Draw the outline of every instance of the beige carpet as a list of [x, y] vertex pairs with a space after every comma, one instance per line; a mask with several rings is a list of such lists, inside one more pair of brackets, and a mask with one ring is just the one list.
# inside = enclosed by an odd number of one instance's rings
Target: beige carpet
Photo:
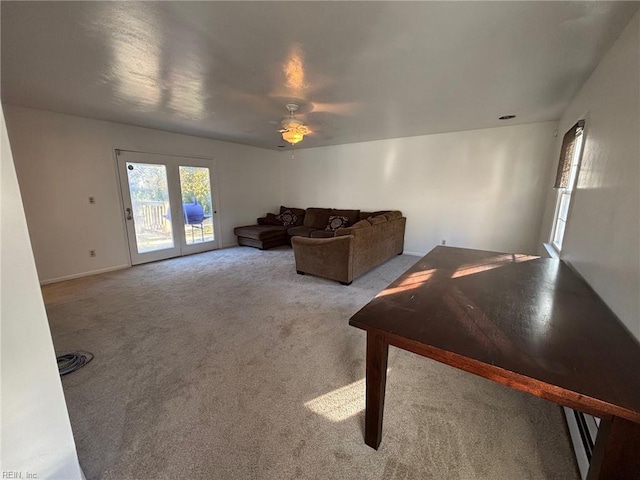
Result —
[[383, 437], [377, 453], [363, 443], [365, 333], [348, 325], [349, 317], [419, 258], [404, 255], [396, 257], [346, 286], [323, 279], [296, 275], [292, 251], [285, 247], [264, 251], [243, 247], [195, 255], [43, 287], [56, 350], [84, 349], [96, 355], [92, 363], [62, 379], [82, 467], [89, 479], [476, 479], [499, 480], [550, 479], [574, 480], [578, 478], [562, 413], [557, 405], [391, 347]]

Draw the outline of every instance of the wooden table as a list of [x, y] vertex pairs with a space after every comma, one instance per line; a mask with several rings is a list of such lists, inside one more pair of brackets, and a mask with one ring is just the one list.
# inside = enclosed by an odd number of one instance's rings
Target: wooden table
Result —
[[388, 351], [389, 344], [404, 349], [549, 400], [602, 418], [587, 479], [640, 479], [640, 345], [590, 287], [561, 261], [528, 256], [437, 246], [352, 317], [349, 324], [367, 331], [365, 443], [376, 450], [381, 440]]

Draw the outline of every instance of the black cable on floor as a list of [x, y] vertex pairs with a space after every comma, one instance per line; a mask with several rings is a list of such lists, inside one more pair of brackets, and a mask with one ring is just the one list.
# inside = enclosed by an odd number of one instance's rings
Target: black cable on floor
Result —
[[91, 361], [94, 357], [94, 355], [88, 352], [80, 351], [71, 351], [67, 352], [57, 352], [57, 362], [60, 376], [62, 376], [72, 372], [82, 367]]

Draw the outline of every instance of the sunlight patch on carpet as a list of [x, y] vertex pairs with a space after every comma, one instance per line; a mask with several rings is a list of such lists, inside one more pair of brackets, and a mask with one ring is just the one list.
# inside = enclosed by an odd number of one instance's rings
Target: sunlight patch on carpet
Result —
[[365, 409], [365, 378], [320, 396], [303, 404], [308, 408], [315, 413], [320, 415], [333, 422], [339, 422], [347, 419], [355, 415]]

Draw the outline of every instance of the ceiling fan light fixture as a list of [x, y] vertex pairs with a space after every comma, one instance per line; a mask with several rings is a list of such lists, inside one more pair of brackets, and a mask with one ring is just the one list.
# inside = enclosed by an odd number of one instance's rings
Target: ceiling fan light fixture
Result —
[[290, 129], [282, 132], [282, 138], [286, 141], [293, 145], [299, 142], [304, 139], [304, 134], [296, 128], [297, 129]]
[[281, 133], [283, 139], [292, 145], [294, 145], [304, 139], [304, 135], [309, 133], [309, 129], [299, 120], [294, 117], [294, 112], [298, 110], [298, 105], [294, 104], [287, 104], [286, 107], [290, 114], [288, 118], [283, 119], [281, 123], [282, 127]]

